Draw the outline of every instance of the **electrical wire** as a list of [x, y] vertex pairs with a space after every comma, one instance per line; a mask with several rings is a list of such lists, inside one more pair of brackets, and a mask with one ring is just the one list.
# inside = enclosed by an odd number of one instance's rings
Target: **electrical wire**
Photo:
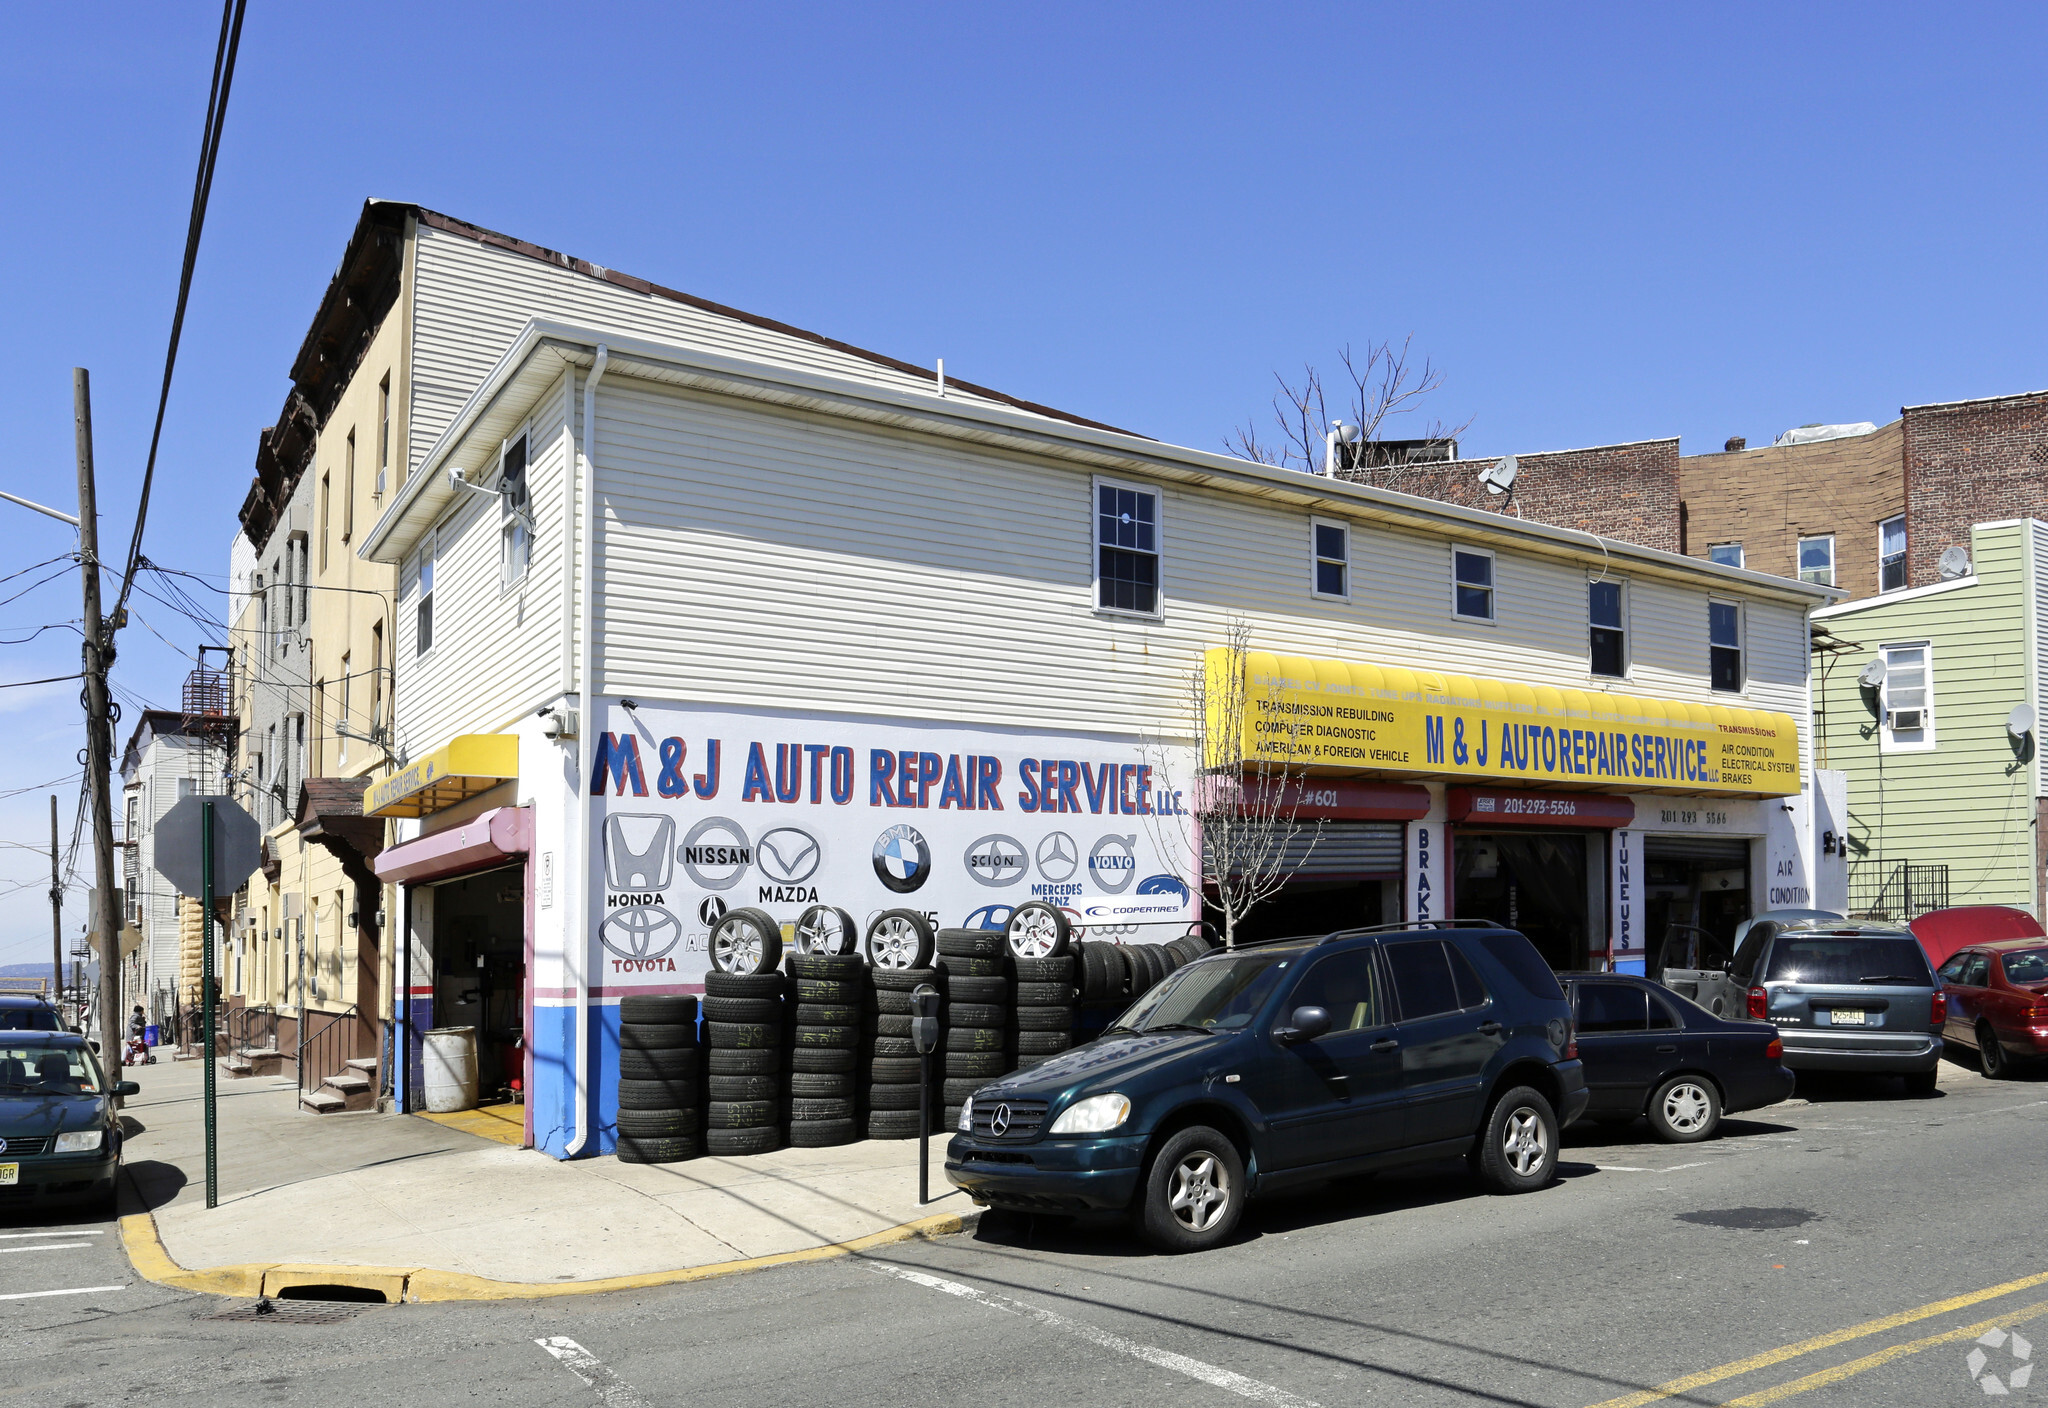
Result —
[[0, 683], [0, 688], [22, 687], [67, 681], [83, 678], [83, 671], [62, 676], [40, 679], [8, 682]]

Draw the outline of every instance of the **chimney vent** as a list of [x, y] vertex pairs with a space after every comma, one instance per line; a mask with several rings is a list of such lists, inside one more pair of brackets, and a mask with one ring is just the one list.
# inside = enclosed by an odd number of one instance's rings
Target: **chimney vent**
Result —
[[1746, 438], [1741, 436], [1728, 437], [1725, 443], [1724, 450], [1730, 453], [1742, 451], [1746, 448]]

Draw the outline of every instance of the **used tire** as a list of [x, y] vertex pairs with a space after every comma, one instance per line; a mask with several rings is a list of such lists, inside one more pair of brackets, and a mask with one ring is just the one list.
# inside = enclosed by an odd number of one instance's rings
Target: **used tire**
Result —
[[1075, 1009], [1071, 1006], [1041, 1006], [1023, 1007], [1016, 1008], [1015, 1025], [1020, 1032], [1070, 1031], [1073, 1027]]
[[692, 1025], [623, 1022], [621, 1028], [621, 1046], [646, 1050], [694, 1047], [698, 1044], [696, 1027]]
[[778, 997], [728, 997], [707, 995], [701, 1007], [707, 1022], [730, 1023], [756, 1023], [780, 1021], [784, 1004]]
[[850, 1073], [855, 1067], [856, 1053], [851, 1047], [833, 1047], [801, 1046], [791, 1050], [788, 1068], [793, 1072], [820, 1073]]
[[856, 981], [865, 970], [866, 964], [862, 957], [856, 953], [836, 954], [813, 954], [791, 953], [784, 964], [793, 978], [847, 982]]
[[778, 1046], [772, 1048], [712, 1049], [706, 1052], [704, 1060], [707, 1071], [713, 1076], [771, 1074], [782, 1070], [782, 1053]]
[[1066, 953], [1071, 942], [1071, 927], [1065, 914], [1056, 907], [1041, 901], [1029, 901], [1014, 910], [1006, 926], [1005, 942], [1012, 956], [1021, 959], [1044, 959], [1057, 957]]
[[800, 1026], [858, 1026], [862, 1018], [861, 1009], [851, 1005], [799, 1004], [795, 1010], [795, 1022]]
[[794, 1046], [799, 1050], [810, 1048], [844, 1048], [850, 1050], [858, 1045], [861, 1034], [858, 1024], [841, 1026], [818, 1026], [800, 1025], [794, 1028]]
[[[925, 966], [911, 969], [893, 969], [878, 967], [871, 969], [870, 978], [877, 992], [878, 1002], [883, 992], [897, 992], [907, 995], [921, 985], [928, 984], [939, 986], [942, 976], [936, 968]], [[909, 1011], [907, 1005], [900, 1010]]]
[[749, 975], [773, 973], [780, 962], [783, 946], [779, 922], [759, 908], [740, 908], [728, 912], [717, 921], [710, 932], [708, 945], [712, 967], [719, 972]]
[[1005, 1029], [988, 1027], [956, 1027], [944, 1032], [944, 1049], [948, 1054], [974, 1052], [1001, 1052], [1005, 1047], [1007, 1035]]
[[959, 928], [948, 928], [937, 931], [935, 943], [937, 954], [953, 957], [1000, 959], [1004, 952], [1004, 936], [1002, 931]]
[[930, 966], [934, 949], [935, 936], [929, 920], [920, 912], [907, 909], [889, 909], [876, 916], [863, 941], [863, 952], [873, 969], [898, 971], [923, 969]]
[[647, 1081], [670, 1081], [693, 1078], [698, 1068], [698, 1053], [694, 1047], [647, 1050], [623, 1047], [619, 1051], [619, 1074], [622, 1080]]
[[622, 1134], [615, 1143], [615, 1154], [621, 1162], [650, 1164], [675, 1162], [698, 1157], [701, 1149], [700, 1140], [696, 1135], [660, 1137], [635, 1137]]
[[950, 995], [954, 1000], [972, 1003], [1001, 1004], [1007, 1001], [1009, 984], [1006, 979], [998, 977], [954, 977], [946, 984]]
[[854, 1093], [855, 1078], [852, 1073], [822, 1073], [792, 1072], [788, 1078], [791, 1098], [851, 1098]]
[[985, 1080], [1006, 1073], [1011, 1067], [1005, 1052], [948, 1052], [945, 1056], [945, 1072], [948, 1077], [981, 1077]]
[[1226, 1240], [1238, 1226], [1246, 1200], [1244, 1164], [1233, 1143], [1219, 1131], [1205, 1126], [1191, 1126], [1168, 1137], [1156, 1152], [1134, 1204], [1132, 1221], [1142, 1237], [1161, 1251], [1178, 1254], [1209, 1249]]
[[621, 1020], [626, 1023], [695, 1026], [698, 1014], [698, 1000], [695, 996], [657, 994], [624, 996], [619, 1003]]
[[704, 981], [706, 996], [743, 998], [780, 997], [787, 991], [787, 981], [780, 972], [767, 972], [748, 974], [731, 974], [712, 969], [706, 972]]
[[1663, 1142], [1692, 1143], [1707, 1139], [1716, 1132], [1722, 1111], [1722, 1100], [1715, 1084], [1703, 1076], [1681, 1075], [1665, 1081], [1652, 1095], [1647, 1111], [1652, 1132]]
[[921, 1080], [923, 1066], [921, 1057], [896, 1057], [876, 1056], [867, 1064], [871, 1079], [876, 1084], [911, 1083]]
[[1977, 1040], [1982, 1074], [1988, 1079], [1999, 1080], [2010, 1078], [2012, 1071], [2012, 1063], [1992, 1027], [1987, 1022], [1980, 1022], [1975, 1033]]
[[837, 907], [819, 904], [808, 907], [800, 916], [794, 929], [794, 948], [800, 954], [846, 955], [855, 952], [860, 935], [858, 926], [847, 911]]
[[912, 1012], [911, 995], [909, 991], [901, 991], [879, 988], [872, 994], [872, 1009], [883, 1015], [908, 1015]]
[[1126, 995], [1124, 988], [1126, 972], [1113, 946], [1097, 942], [1080, 944], [1081, 994], [1083, 1000], [1093, 1003], [1104, 1003], [1119, 1000]]
[[938, 967], [954, 980], [962, 978], [1000, 978], [1004, 973], [1003, 960], [996, 958], [959, 957], [941, 954], [935, 961]]
[[914, 1040], [908, 1036], [897, 1037], [878, 1034], [874, 1039], [871, 1048], [873, 1056], [879, 1058], [911, 1058], [919, 1055]]
[[780, 1148], [782, 1143], [781, 1131], [777, 1126], [769, 1125], [748, 1129], [733, 1129], [715, 1128], [707, 1129], [702, 1136], [704, 1151], [712, 1155], [730, 1156], [758, 1154]]
[[617, 1089], [619, 1110], [624, 1111], [672, 1111], [693, 1108], [698, 1104], [697, 1083], [692, 1075], [666, 1079], [620, 1078]]
[[791, 1122], [789, 1133], [790, 1147], [807, 1148], [831, 1147], [852, 1142], [856, 1136], [855, 1120], [850, 1115], [842, 1119]]
[[904, 1112], [915, 1113], [919, 1107], [921, 1086], [917, 1084], [876, 1084], [869, 1087], [867, 1101], [869, 1108], [873, 1111]]
[[866, 984], [856, 978], [846, 979], [822, 979], [799, 977], [795, 981], [795, 995], [799, 1004], [827, 1004], [846, 1005], [858, 1003], [866, 993]]
[[998, 1027], [1007, 1025], [1009, 1018], [1009, 1009], [1002, 1004], [954, 1002], [948, 1005], [945, 1014], [946, 1025], [957, 1027]]
[[771, 1100], [713, 1101], [706, 1105], [706, 1127], [713, 1129], [739, 1129], [771, 1125], [780, 1119], [779, 1101]]
[[648, 1111], [623, 1109], [618, 1112], [616, 1126], [619, 1135], [639, 1139], [693, 1136], [698, 1132], [699, 1112], [695, 1107], [668, 1111]]
[[874, 1029], [878, 1037], [908, 1038], [911, 1034], [913, 1018], [909, 1015], [881, 1014], [874, 1020]]
[[[920, 1132], [920, 1113], [914, 1106], [908, 1109], [874, 1108], [866, 1118], [866, 1134], [869, 1139], [904, 1139], [917, 1137]], [[939, 1111], [934, 1110], [934, 1124], [938, 1123]], [[942, 1127], [933, 1132], [942, 1134], [948, 1132]]]
[[1012, 961], [1015, 975], [1019, 982], [1049, 982], [1072, 983], [1075, 977], [1076, 961], [1071, 952], [1060, 956], [1049, 958], [1017, 958]]
[[960, 1105], [988, 1083], [987, 1078], [962, 1078], [954, 1077], [946, 1079], [942, 1084], [939, 1093], [947, 1106], [951, 1107], [952, 1115], [946, 1127], [950, 1130], [957, 1119]]
[[730, 1022], [707, 1021], [705, 1025], [706, 1043], [713, 1048], [734, 1049], [757, 1049], [779, 1046], [780, 1024], [771, 1022]]
[[738, 1075], [712, 1074], [707, 1079], [707, 1096], [713, 1101], [747, 1101], [775, 1099], [781, 1093], [782, 1079], [774, 1074]]
[[1504, 1093], [1489, 1110], [1471, 1163], [1482, 1184], [1490, 1193], [1513, 1194], [1534, 1191], [1548, 1185], [1555, 1177], [1559, 1143], [1556, 1116], [1547, 1098], [1531, 1087], [1516, 1087]]
[[1025, 1054], [1042, 1055], [1054, 1054], [1069, 1049], [1073, 1044], [1073, 1037], [1070, 1031], [1020, 1031], [1016, 1036], [1016, 1049], [1020, 1057]]
[[1071, 985], [1063, 983], [1019, 981], [1016, 986], [1016, 1002], [1019, 1007], [1067, 1007], [1073, 1004], [1078, 995]]
[[789, 1117], [792, 1123], [826, 1120], [852, 1120], [854, 1112], [852, 1098], [794, 1097], [790, 1100]]

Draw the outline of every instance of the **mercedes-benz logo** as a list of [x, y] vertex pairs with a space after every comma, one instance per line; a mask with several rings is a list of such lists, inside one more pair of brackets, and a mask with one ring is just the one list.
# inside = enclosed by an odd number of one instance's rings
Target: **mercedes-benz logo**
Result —
[[1071, 879], [1078, 869], [1080, 860], [1078, 848], [1071, 836], [1064, 832], [1053, 832], [1042, 839], [1036, 848], [1035, 857], [1039, 872], [1044, 880], [1053, 883], [1061, 883]]
[[1011, 1122], [1011, 1114], [1007, 1104], [1000, 1104], [996, 1109], [991, 1118], [991, 1131], [995, 1136], [1000, 1137], [1006, 1134]]

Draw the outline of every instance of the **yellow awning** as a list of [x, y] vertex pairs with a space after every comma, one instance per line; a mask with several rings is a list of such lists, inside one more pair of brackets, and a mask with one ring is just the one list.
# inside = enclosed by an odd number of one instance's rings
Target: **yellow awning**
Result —
[[519, 739], [514, 735], [463, 735], [366, 788], [362, 808], [366, 816], [416, 817], [442, 810], [518, 776]]
[[1211, 740], [1221, 739], [1241, 727], [1243, 760], [1393, 776], [1485, 779], [1567, 787], [1766, 797], [1801, 792], [1799, 736], [1794, 718], [1783, 713], [1519, 683], [1400, 668], [1249, 652], [1243, 657], [1242, 720], [1230, 721], [1229, 651], [1211, 650], [1207, 656]]

